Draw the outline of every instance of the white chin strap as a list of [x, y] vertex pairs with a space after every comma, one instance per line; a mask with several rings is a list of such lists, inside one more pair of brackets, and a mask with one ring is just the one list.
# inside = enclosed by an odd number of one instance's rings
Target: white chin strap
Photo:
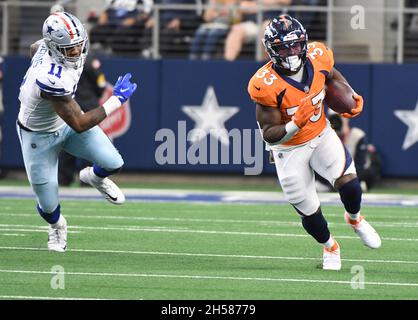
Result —
[[287, 69], [289, 69], [292, 71], [297, 71], [300, 67], [302, 63], [302, 62], [301, 58], [297, 55], [295, 55], [293, 56], [288, 57], [282, 62], [282, 66]]

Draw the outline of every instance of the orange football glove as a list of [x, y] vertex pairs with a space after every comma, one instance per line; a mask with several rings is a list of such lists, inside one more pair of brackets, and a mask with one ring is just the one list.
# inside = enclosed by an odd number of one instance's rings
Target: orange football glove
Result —
[[346, 118], [352, 118], [357, 116], [362, 112], [364, 103], [363, 97], [357, 94], [353, 94], [353, 97], [356, 102], [356, 106], [352, 109], [350, 113], [344, 113], [340, 115]]
[[306, 99], [302, 99], [300, 104], [296, 112], [292, 118], [293, 122], [300, 128], [304, 127], [312, 116], [313, 116], [316, 110], [316, 106], [312, 106], [311, 99], [304, 98]]

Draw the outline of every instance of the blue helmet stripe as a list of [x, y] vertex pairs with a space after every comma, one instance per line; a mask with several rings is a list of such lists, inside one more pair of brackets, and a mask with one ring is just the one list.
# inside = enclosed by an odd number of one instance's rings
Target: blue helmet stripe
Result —
[[77, 33], [77, 36], [80, 36], [80, 33], [74, 20], [73, 19], [68, 13], [64, 12], [64, 13], [71, 21]]

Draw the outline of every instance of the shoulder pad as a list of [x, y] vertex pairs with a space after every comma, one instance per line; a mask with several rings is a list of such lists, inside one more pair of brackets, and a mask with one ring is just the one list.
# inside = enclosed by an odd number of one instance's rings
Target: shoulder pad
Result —
[[36, 83], [40, 90], [51, 95], [56, 96], [63, 96], [71, 94], [71, 92], [67, 87], [66, 89], [62, 80], [57, 78], [52, 75], [41, 75], [36, 78]]
[[36, 83], [41, 90], [51, 95], [59, 96], [68, 95], [72, 94], [77, 85], [79, 78], [74, 74], [72, 70], [60, 65], [58, 65], [55, 63], [46, 63], [42, 68], [37, 76]]
[[307, 55], [309, 59], [310, 58], [312, 62], [319, 63], [323, 69], [329, 72], [331, 71], [334, 65], [334, 60], [333, 51], [324, 44], [325, 43], [319, 42], [313, 42], [308, 44], [308, 51]]
[[[263, 80], [264, 78], [257, 77], [257, 74], [259, 74], [261, 69], [250, 79], [247, 89], [251, 99], [255, 102], [262, 105], [266, 106], [277, 107], [277, 97], [275, 91], [272, 86], [267, 85]], [[278, 78], [276, 81], [280, 81]]]

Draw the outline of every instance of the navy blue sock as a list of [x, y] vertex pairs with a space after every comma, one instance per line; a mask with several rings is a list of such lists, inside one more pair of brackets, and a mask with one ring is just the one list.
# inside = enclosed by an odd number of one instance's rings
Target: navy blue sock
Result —
[[330, 232], [328, 228], [327, 222], [324, 217], [322, 212], [320, 207], [317, 212], [310, 216], [302, 216], [302, 224], [305, 230], [318, 242], [322, 244], [328, 241], [330, 237]]
[[39, 205], [38, 203], [37, 205], [37, 209], [42, 218], [50, 224], [54, 224], [59, 220], [60, 214], [60, 204], [58, 204], [57, 208], [51, 213], [47, 213], [42, 210]]
[[359, 212], [361, 207], [362, 191], [358, 178], [357, 178], [343, 185], [343, 186], [339, 191], [340, 196], [341, 200], [344, 205], [345, 209], [348, 213], [355, 214]]
[[120, 171], [122, 169], [120, 168], [110, 171], [104, 169], [95, 164], [93, 164], [93, 171], [98, 177], [105, 178]]

